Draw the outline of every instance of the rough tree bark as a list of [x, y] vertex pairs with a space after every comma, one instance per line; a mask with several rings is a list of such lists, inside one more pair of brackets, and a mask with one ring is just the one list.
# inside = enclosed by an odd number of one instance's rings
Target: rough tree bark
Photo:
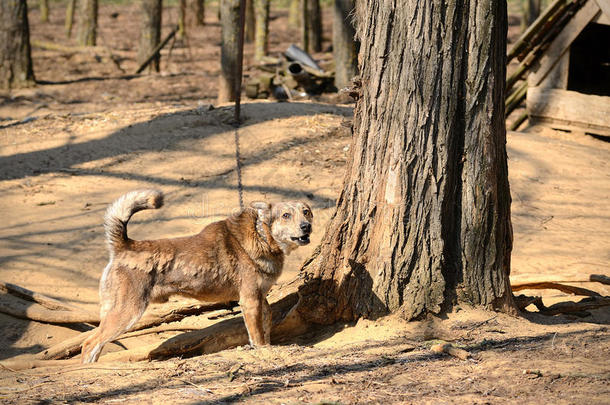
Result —
[[235, 97], [235, 78], [237, 67], [237, 55], [239, 28], [239, 14], [240, 0], [220, 0], [221, 39], [221, 73], [219, 85], [218, 102], [220, 103], [234, 101]]
[[[162, 0], [141, 0], [141, 14], [142, 18], [140, 35], [138, 53], [138, 65], [142, 64], [155, 49], [160, 42], [161, 35], [162, 15]], [[159, 72], [160, 68], [160, 56], [159, 53], [148, 66], [148, 72]]]
[[308, 6], [307, 19], [308, 17], [308, 31], [309, 39], [308, 43], [310, 48], [309, 51], [318, 52], [322, 51], [322, 17], [321, 13], [320, 0], [307, 0]]
[[335, 64], [335, 86], [340, 89], [349, 85], [353, 77], [357, 75], [358, 69], [358, 63], [357, 59], [358, 51], [358, 44], [355, 38], [355, 29], [353, 21], [354, 4], [354, 0], [334, 0], [333, 25], [333, 53]]
[[270, 0], [253, 0], [255, 7], [256, 26], [255, 39], [255, 60], [261, 60], [268, 52], [268, 41]]
[[2, 0], [0, 3], [0, 88], [6, 89], [33, 86], [34, 82], [29, 35], [29, 29], [27, 11], [27, 5], [25, 0]]
[[300, 288], [299, 316], [308, 322], [322, 324], [373, 316], [387, 311], [398, 312], [408, 320], [442, 312], [462, 303], [513, 312], [514, 306], [509, 281], [512, 234], [504, 120], [505, 57], [507, 25], [506, 2], [498, 0], [463, 2], [405, 0], [398, 6], [393, 0], [364, 0], [357, 5], [358, 30], [361, 41], [361, 95], [355, 110], [353, 154], [347, 166], [343, 190], [338, 200], [336, 212], [318, 249], [302, 269], [302, 276], [306, 281]]
[[81, 5], [79, 21], [78, 43], [82, 46], [96, 46], [98, 11], [98, 0], [80, 0]]

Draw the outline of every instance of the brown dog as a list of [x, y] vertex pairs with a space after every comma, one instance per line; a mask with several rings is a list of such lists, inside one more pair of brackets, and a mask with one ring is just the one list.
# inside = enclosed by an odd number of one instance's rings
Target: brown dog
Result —
[[251, 345], [270, 344], [271, 313], [266, 295], [281, 273], [285, 256], [299, 246], [308, 244], [311, 231], [312, 211], [306, 203], [294, 201], [272, 204], [255, 202], [248, 208], [224, 220], [207, 225], [199, 234], [187, 237], [149, 241], [136, 241], [128, 238], [126, 224], [136, 211], [162, 207], [164, 194], [156, 190], [141, 190], [127, 193], [114, 202], [107, 210], [104, 225], [111, 258], [100, 279], [101, 323], [94, 333], [82, 345], [82, 363], [96, 362], [103, 346], [129, 329], [139, 320], [149, 303], [166, 301], [170, 295], [179, 294], [197, 298], [207, 302], [227, 302], [239, 299]]

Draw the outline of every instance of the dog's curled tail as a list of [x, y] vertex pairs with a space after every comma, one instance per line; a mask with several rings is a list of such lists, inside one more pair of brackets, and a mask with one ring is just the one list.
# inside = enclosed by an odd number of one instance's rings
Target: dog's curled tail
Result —
[[127, 193], [120, 197], [110, 205], [105, 214], [104, 223], [106, 238], [111, 253], [114, 253], [116, 249], [122, 247], [129, 240], [127, 234], [127, 224], [132, 215], [139, 211], [147, 209], [155, 209], [160, 208], [163, 204], [163, 194], [160, 190], [149, 189], [147, 190], [138, 190]]

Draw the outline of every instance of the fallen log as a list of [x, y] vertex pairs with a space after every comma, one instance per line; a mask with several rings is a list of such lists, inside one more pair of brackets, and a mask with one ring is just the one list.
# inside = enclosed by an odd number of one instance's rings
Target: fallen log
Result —
[[606, 285], [610, 285], [610, 277], [604, 275], [596, 274], [592, 274], [591, 276], [590, 274], [589, 280], [593, 282], [598, 282]]
[[601, 297], [600, 293], [587, 289], [558, 283], [554, 282], [530, 282], [528, 283], [511, 284], [512, 291], [518, 291], [526, 289], [553, 289], [572, 294], [577, 295], [589, 296], [596, 297]]
[[[231, 309], [236, 304], [233, 302], [230, 303], [212, 304], [194, 304], [179, 308], [172, 309], [163, 313], [148, 313], [130, 330], [132, 332], [157, 326], [165, 323], [176, 322], [181, 320], [188, 316], [194, 315], [198, 315], [202, 313], [222, 309]], [[80, 352], [82, 343], [93, 331], [87, 331], [44, 350], [36, 354], [34, 357], [41, 360], [54, 359], [64, 359], [75, 355]]]
[[46, 367], [62, 367], [79, 363], [79, 359], [57, 360], [39, 360], [32, 358], [17, 358], [13, 359], [4, 360], [0, 361], [0, 367], [5, 368], [11, 371], [16, 371], [20, 370], [37, 368]]
[[554, 304], [540, 311], [541, 314], [548, 315], [550, 316], [565, 313], [580, 312], [592, 309], [596, 309], [601, 307], [610, 306], [610, 297], [587, 297], [578, 302], [562, 302]]

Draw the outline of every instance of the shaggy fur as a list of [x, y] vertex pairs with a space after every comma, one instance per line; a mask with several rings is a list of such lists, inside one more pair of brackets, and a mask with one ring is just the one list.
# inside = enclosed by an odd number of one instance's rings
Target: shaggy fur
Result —
[[136, 211], [162, 207], [164, 194], [156, 190], [138, 190], [123, 195], [107, 209], [104, 225], [111, 257], [100, 280], [101, 321], [98, 328], [84, 343], [82, 349], [82, 363], [96, 362], [103, 346], [131, 328], [140, 318], [150, 302], [164, 302], [170, 295], [178, 294], [196, 298], [208, 302], [225, 302], [239, 300], [252, 346], [270, 344], [271, 313], [265, 296], [281, 273], [285, 256], [299, 246], [308, 244], [313, 216], [307, 203], [296, 201], [281, 202], [273, 205], [263, 202], [255, 202], [238, 214], [206, 226], [199, 234], [181, 238], [139, 241], [127, 237], [127, 222]]

